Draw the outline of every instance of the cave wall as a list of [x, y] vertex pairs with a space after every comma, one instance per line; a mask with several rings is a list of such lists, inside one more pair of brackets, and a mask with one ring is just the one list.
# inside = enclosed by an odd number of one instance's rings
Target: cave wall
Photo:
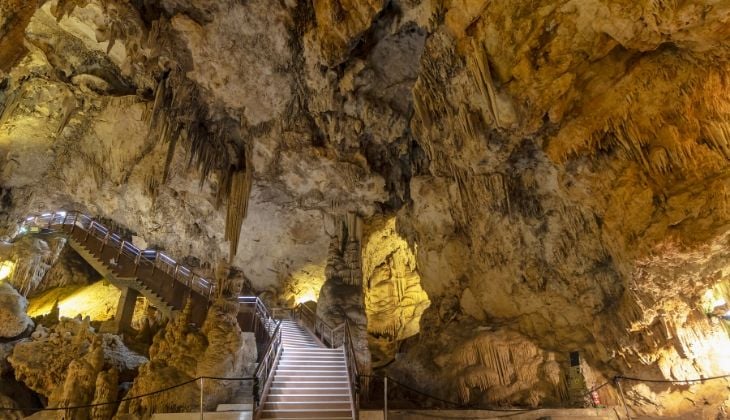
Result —
[[[388, 319], [368, 318], [374, 355], [395, 361], [390, 371], [417, 384], [474, 402], [537, 404], [561, 401], [559, 373], [571, 351], [580, 350], [600, 380], [619, 373], [678, 380], [724, 373], [730, 362], [714, 349], [728, 344], [721, 320], [706, 316], [700, 305], [705, 291], [727, 280], [728, 97], [729, 5], [714, 1], [537, 0], [526, 4], [499, 0], [436, 0], [190, 1], [57, 0], [39, 3], [37, 10], [6, 0], [0, 2], [0, 48], [0, 80], [0, 223], [9, 226], [29, 212], [66, 208], [85, 211], [126, 229], [141, 242], [167, 251], [208, 275], [211, 262], [229, 256], [226, 204], [229, 172], [251, 164], [253, 184], [233, 263], [258, 291], [268, 290], [288, 303], [314, 295], [323, 278], [334, 219], [356, 212], [382, 241], [362, 239], [366, 306], [399, 314]], [[676, 413], [693, 408], [664, 385], [635, 385], [628, 394], [646, 412]], [[491, 359], [470, 357], [477, 349], [521, 345], [534, 350], [511, 358], [511, 364], [532, 367], [510, 378], [491, 375]], [[393, 298], [393, 291], [413, 288], [419, 299]]]

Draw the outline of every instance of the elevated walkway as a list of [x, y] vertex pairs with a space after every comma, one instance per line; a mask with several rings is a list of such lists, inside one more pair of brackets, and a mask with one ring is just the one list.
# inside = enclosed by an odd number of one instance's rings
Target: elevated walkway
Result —
[[[177, 262], [165, 253], [155, 250], [141, 250], [93, 218], [78, 212], [59, 211], [25, 218], [18, 226], [13, 239], [29, 234], [60, 234], [66, 237], [70, 246], [97, 271], [115, 286], [123, 291], [115, 318], [118, 332], [129, 327], [137, 295], [142, 295], [165, 315], [171, 317], [183, 308], [189, 298], [192, 303], [191, 321], [199, 325], [203, 323], [210, 305], [215, 296], [215, 283], [195, 273], [188, 267]], [[260, 349], [266, 347], [271, 338], [276, 322], [262, 302], [255, 297], [239, 296], [239, 324], [243, 332], [254, 332]]]

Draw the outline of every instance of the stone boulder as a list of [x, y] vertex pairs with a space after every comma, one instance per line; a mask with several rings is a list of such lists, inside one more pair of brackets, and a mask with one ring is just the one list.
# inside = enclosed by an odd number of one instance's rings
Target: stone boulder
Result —
[[[18, 343], [14, 348], [8, 360], [14, 370], [16, 379], [34, 391], [48, 398], [67, 381], [68, 371], [71, 363], [86, 356], [92, 350], [98, 351], [103, 359], [100, 370], [115, 369], [130, 377], [137, 368], [148, 360], [129, 350], [118, 337], [109, 334], [97, 335], [89, 325], [89, 320], [62, 318], [56, 326], [50, 329], [39, 327], [30, 340]], [[99, 343], [95, 346], [91, 346], [95, 342]]]
[[[255, 337], [252, 333], [241, 332], [236, 316], [239, 308], [222, 299], [218, 299], [209, 309], [206, 319], [200, 330], [190, 325], [191, 307], [189, 303], [175, 321], [169, 323], [155, 337], [149, 351], [150, 362], [142, 366], [127, 396], [132, 397], [183, 383], [200, 376], [235, 378], [252, 376], [255, 370], [257, 355]], [[131, 414], [145, 417], [156, 412], [177, 412], [194, 411], [198, 408], [200, 391], [199, 383], [196, 381], [171, 391], [159, 394], [152, 398], [137, 399], [126, 402], [120, 406], [117, 416]], [[204, 405], [206, 410], [212, 410], [219, 404], [230, 399], [238, 387], [245, 384], [239, 381], [207, 380], [204, 385], [205, 393]]]
[[0, 284], [0, 338], [11, 338], [19, 336], [31, 328], [34, 324], [26, 312], [28, 301], [22, 296], [11, 286], [7, 282]]

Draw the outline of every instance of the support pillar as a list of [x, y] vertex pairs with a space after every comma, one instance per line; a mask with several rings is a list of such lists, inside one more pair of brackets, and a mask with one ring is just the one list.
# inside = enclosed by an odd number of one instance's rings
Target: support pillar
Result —
[[128, 287], [124, 287], [121, 292], [115, 317], [116, 323], [116, 333], [119, 334], [130, 329], [136, 303], [139, 292], [136, 290]]

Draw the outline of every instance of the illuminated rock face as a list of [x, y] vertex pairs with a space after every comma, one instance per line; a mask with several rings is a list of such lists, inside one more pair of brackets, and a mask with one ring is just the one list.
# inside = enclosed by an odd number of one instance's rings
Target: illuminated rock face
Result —
[[11, 285], [3, 281], [0, 285], [0, 337], [5, 338], [14, 338], [25, 332], [33, 326], [33, 322], [26, 313], [28, 304], [27, 300], [16, 291]]
[[89, 402], [93, 399], [94, 395], [90, 393], [77, 393], [74, 389], [74, 381], [69, 381], [68, 370], [74, 370], [76, 374], [84, 376], [84, 383], [78, 385], [87, 389], [94, 389], [98, 374], [102, 371], [106, 372], [113, 369], [128, 379], [147, 359], [129, 350], [118, 336], [106, 334], [97, 335], [91, 330], [88, 320], [63, 318], [57, 325], [49, 329], [39, 325], [32, 335], [32, 339], [15, 345], [8, 360], [13, 369], [16, 379], [37, 393], [51, 399], [53, 404], [60, 404], [66, 399]]
[[400, 342], [419, 333], [421, 316], [430, 303], [426, 294], [421, 285], [414, 250], [398, 233], [395, 218], [386, 219], [376, 218], [367, 227], [363, 234], [363, 268], [365, 303], [372, 350], [382, 354], [373, 354], [375, 364], [390, 362], [395, 355], [395, 350]]
[[[730, 100], [728, 85], [728, 5], [710, 1], [537, 0], [529, 3], [500, 0], [439, 1], [377, 0], [161, 2], [83, 1], [47, 2], [35, 11], [21, 6], [13, 16], [1, 12], [0, 93], [0, 217], [7, 224], [29, 212], [72, 206], [103, 217], [207, 271], [211, 262], [227, 257], [225, 206], [216, 199], [226, 182], [215, 170], [201, 185], [199, 173], [248, 149], [255, 180], [233, 267], [242, 270], [256, 290], [277, 290], [285, 301], [313, 295], [325, 277], [333, 216], [353, 211], [385, 239], [362, 237], [362, 280], [372, 345], [378, 360], [398, 360], [390, 368], [412, 383], [476, 402], [492, 402], [486, 391], [503, 401], [529, 404], [563, 401], [552, 381], [533, 381], [534, 372], [565, 370], [569, 351], [580, 350], [598, 381], [620, 373], [656, 378], [682, 379], [723, 373], [722, 307], [700, 308], [705, 291], [728, 282], [727, 142]], [[680, 393], [662, 385], [626, 384], [628, 398], [649, 413], [671, 414], [690, 410]], [[515, 342], [533, 350], [512, 359], [516, 382], [492, 376], [489, 359], [464, 359], [470, 348], [498, 348]], [[184, 110], [161, 109], [156, 97], [163, 79], [172, 81], [168, 88], [186, 103]], [[174, 123], [164, 130], [152, 123], [172, 114], [188, 130], [180, 136]], [[709, 383], [691, 389], [717, 406]], [[448, 376], [474, 367], [482, 374]], [[185, 142], [190, 137], [207, 139], [195, 147]], [[0, 10], [10, 10], [17, 2], [0, 1]], [[398, 315], [380, 316], [388, 308]]]
[[[143, 394], [184, 382], [200, 376], [219, 377], [249, 377], [253, 375], [257, 356], [254, 333], [242, 333], [236, 317], [238, 307], [219, 297], [210, 307], [205, 322], [199, 330], [190, 328], [190, 305], [186, 306], [177, 319], [168, 323], [166, 327], [156, 335], [150, 349], [150, 363], [141, 366], [128, 395], [133, 396]], [[188, 386], [181, 387], [175, 392], [160, 394], [159, 398], [151, 399], [138, 399], [123, 403], [118, 410], [120, 414], [127, 413], [144, 416], [156, 412], [170, 412], [193, 411], [198, 407], [200, 395], [199, 385], [195, 382]], [[220, 403], [226, 402], [242, 384], [223, 381], [210, 380], [204, 385], [206, 410], [212, 410]]]

